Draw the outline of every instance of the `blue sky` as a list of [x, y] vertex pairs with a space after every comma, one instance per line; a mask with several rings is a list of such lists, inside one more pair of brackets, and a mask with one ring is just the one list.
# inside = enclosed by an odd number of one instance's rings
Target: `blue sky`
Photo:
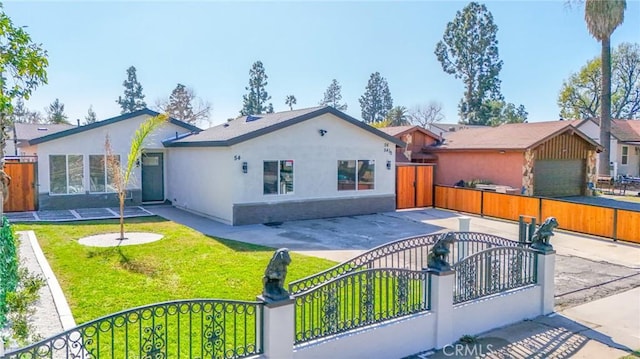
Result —
[[[350, 115], [360, 119], [359, 101], [371, 73], [377, 71], [388, 81], [394, 104], [409, 107], [434, 101], [442, 102], [447, 122], [458, 122], [457, 105], [463, 93], [462, 81], [444, 73], [434, 54], [435, 45], [442, 37], [446, 25], [467, 2], [456, 1], [330, 2], [268, 2], [88, 1], [82, 2], [11, 1], [3, 3], [5, 11], [17, 25], [26, 26], [34, 41], [42, 44], [49, 54], [48, 84], [38, 88], [26, 106], [41, 111], [57, 97], [63, 102], [70, 120], [83, 119], [90, 104], [101, 119], [117, 116], [121, 110], [115, 100], [122, 92], [128, 66], [135, 65], [149, 105], [169, 94], [178, 82], [194, 88], [198, 95], [213, 104], [212, 123], [216, 124], [238, 115], [248, 81], [250, 67], [257, 60], [262, 61], [269, 77], [267, 88], [276, 111], [286, 110], [285, 97], [291, 93], [297, 97], [297, 108], [316, 106], [333, 78], [338, 79]], [[508, 102], [525, 105], [531, 121], [545, 121], [558, 119], [557, 95], [564, 80], [601, 51], [599, 43], [590, 36], [584, 22], [582, 4], [569, 8], [564, 1], [485, 1], [499, 28], [498, 35], [500, 58], [505, 62], [500, 74], [503, 95]], [[624, 24], [612, 35], [612, 47], [622, 42], [640, 42], [640, 0], [628, 0]]]

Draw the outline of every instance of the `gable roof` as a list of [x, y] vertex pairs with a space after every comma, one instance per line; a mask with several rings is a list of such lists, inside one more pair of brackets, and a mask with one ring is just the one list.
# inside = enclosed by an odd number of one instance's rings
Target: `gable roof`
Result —
[[322, 106], [296, 110], [267, 114], [243, 116], [223, 124], [215, 126], [196, 134], [179, 139], [165, 141], [164, 146], [169, 147], [208, 147], [231, 146], [290, 126], [325, 114], [331, 114], [366, 131], [383, 138], [392, 143], [403, 146], [403, 142], [338, 110], [328, 106]]
[[406, 126], [394, 126], [379, 128], [379, 130], [391, 136], [398, 137], [407, 133], [417, 131], [435, 139], [439, 139], [441, 137], [434, 133], [420, 126], [416, 125], [410, 125]]
[[[32, 139], [28, 142], [32, 145], [50, 141], [71, 135], [80, 133], [133, 118], [143, 115], [156, 116], [161, 114], [157, 112], [147, 108], [118, 116], [86, 125], [74, 127], [70, 129]], [[174, 118], [169, 118], [169, 122], [180, 127], [182, 127], [190, 131], [197, 132], [201, 131], [200, 128]]]
[[429, 150], [486, 150], [491, 149], [514, 150], [524, 150], [535, 147], [549, 139], [567, 131], [572, 131], [590, 144], [598, 148], [602, 147], [581, 131], [573, 126], [576, 121], [552, 121], [550, 122], [540, 122], [528, 123], [506, 124], [497, 127], [475, 128], [466, 129], [463, 131], [457, 131], [449, 134], [442, 145], [435, 147], [430, 147]]
[[[70, 129], [76, 127], [69, 124], [43, 124], [21, 123], [14, 123], [15, 134], [15, 138], [19, 141], [27, 141], [36, 138]], [[13, 138], [13, 131], [9, 131], [10, 138]]]
[[621, 142], [640, 142], [640, 120], [612, 120], [611, 125], [611, 135], [617, 138]]

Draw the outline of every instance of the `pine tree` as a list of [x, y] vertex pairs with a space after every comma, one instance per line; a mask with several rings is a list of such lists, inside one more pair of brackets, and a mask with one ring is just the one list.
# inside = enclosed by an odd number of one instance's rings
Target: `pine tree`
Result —
[[14, 123], [23, 123], [27, 122], [29, 113], [28, 109], [25, 106], [24, 101], [22, 98], [18, 98], [13, 108], [12, 115], [11, 117]]
[[67, 120], [68, 116], [64, 112], [64, 104], [61, 103], [57, 97], [54, 102], [46, 109], [47, 115], [47, 122], [51, 124], [70, 124]]
[[133, 66], [127, 69], [127, 79], [122, 83], [125, 89], [124, 93], [124, 97], [119, 96], [116, 102], [121, 106], [121, 114], [129, 113], [146, 108], [146, 104], [144, 101], [145, 96], [142, 92], [143, 89], [141, 84], [137, 81], [136, 68]]
[[268, 76], [266, 74], [263, 65], [261, 61], [257, 61], [252, 66], [250, 73], [249, 86], [244, 88], [250, 92], [243, 96], [243, 107], [239, 113], [244, 116], [266, 113], [273, 113], [273, 107], [272, 103], [267, 104], [267, 101], [271, 99], [266, 90]]
[[208, 121], [210, 116], [211, 108], [211, 104], [197, 97], [195, 92], [193, 89], [182, 84], [178, 83], [176, 87], [172, 92], [168, 99], [162, 99], [156, 102], [156, 106], [159, 110], [168, 114], [169, 116], [194, 125], [201, 121]]
[[364, 122], [369, 123], [373, 123], [383, 121], [393, 106], [393, 102], [386, 79], [381, 76], [379, 72], [371, 73], [371, 75], [367, 85], [366, 90], [359, 100], [361, 107], [361, 112]]
[[291, 111], [293, 108], [291, 107], [295, 104], [297, 104], [297, 100], [295, 96], [293, 95], [288, 95], [285, 100], [285, 104], [289, 106]]
[[85, 124], [91, 124], [96, 122], [97, 120], [97, 116], [91, 104], [85, 117]]
[[331, 106], [338, 110], [343, 111], [347, 110], [347, 103], [341, 104], [340, 102], [342, 99], [341, 91], [341, 87], [337, 80], [333, 79], [331, 83], [327, 89], [324, 94], [324, 99], [318, 104], [325, 106]]

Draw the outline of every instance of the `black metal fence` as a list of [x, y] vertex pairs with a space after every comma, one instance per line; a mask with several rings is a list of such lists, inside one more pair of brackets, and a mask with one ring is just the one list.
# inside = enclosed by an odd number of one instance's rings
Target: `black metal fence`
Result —
[[404, 269], [384, 268], [377, 268], [353, 272], [332, 280], [308, 291], [295, 295], [295, 343], [299, 344], [312, 340], [414, 313], [429, 310], [429, 296], [428, 273], [424, 271], [416, 271]]
[[[380, 268], [394, 268], [414, 270], [419, 271], [427, 267], [428, 255], [431, 249], [441, 234], [431, 234], [429, 235], [413, 237], [399, 240], [376, 247], [349, 260], [326, 270], [305, 278], [289, 283], [289, 290], [291, 294], [301, 293], [346, 274], [365, 269]], [[525, 244], [489, 234], [472, 232], [452, 232], [456, 238], [455, 243], [450, 249], [449, 258], [449, 263], [455, 263], [470, 255], [486, 249], [501, 246], [527, 246]]]
[[454, 264], [451, 269], [455, 271], [454, 298], [454, 303], [460, 303], [480, 298], [486, 296], [537, 283], [537, 252], [528, 248], [518, 247], [497, 247], [486, 249], [473, 254]]
[[262, 353], [262, 303], [211, 299], [200, 299], [168, 302], [139, 307], [113, 314], [81, 325], [73, 329], [18, 350], [6, 354], [4, 358], [28, 359], [45, 358], [112, 358], [116, 359], [133, 358], [151, 358], [155, 359], [178, 358], [242, 358]]

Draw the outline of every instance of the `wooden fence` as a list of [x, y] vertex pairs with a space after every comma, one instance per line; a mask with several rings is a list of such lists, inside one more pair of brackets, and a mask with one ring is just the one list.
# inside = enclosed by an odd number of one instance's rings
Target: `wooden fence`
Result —
[[498, 193], [466, 188], [461, 188], [435, 185], [435, 207], [517, 221], [520, 215], [535, 217], [540, 222], [551, 215], [557, 218], [561, 229], [593, 235], [640, 243], [640, 212], [565, 201], [555, 199]]

